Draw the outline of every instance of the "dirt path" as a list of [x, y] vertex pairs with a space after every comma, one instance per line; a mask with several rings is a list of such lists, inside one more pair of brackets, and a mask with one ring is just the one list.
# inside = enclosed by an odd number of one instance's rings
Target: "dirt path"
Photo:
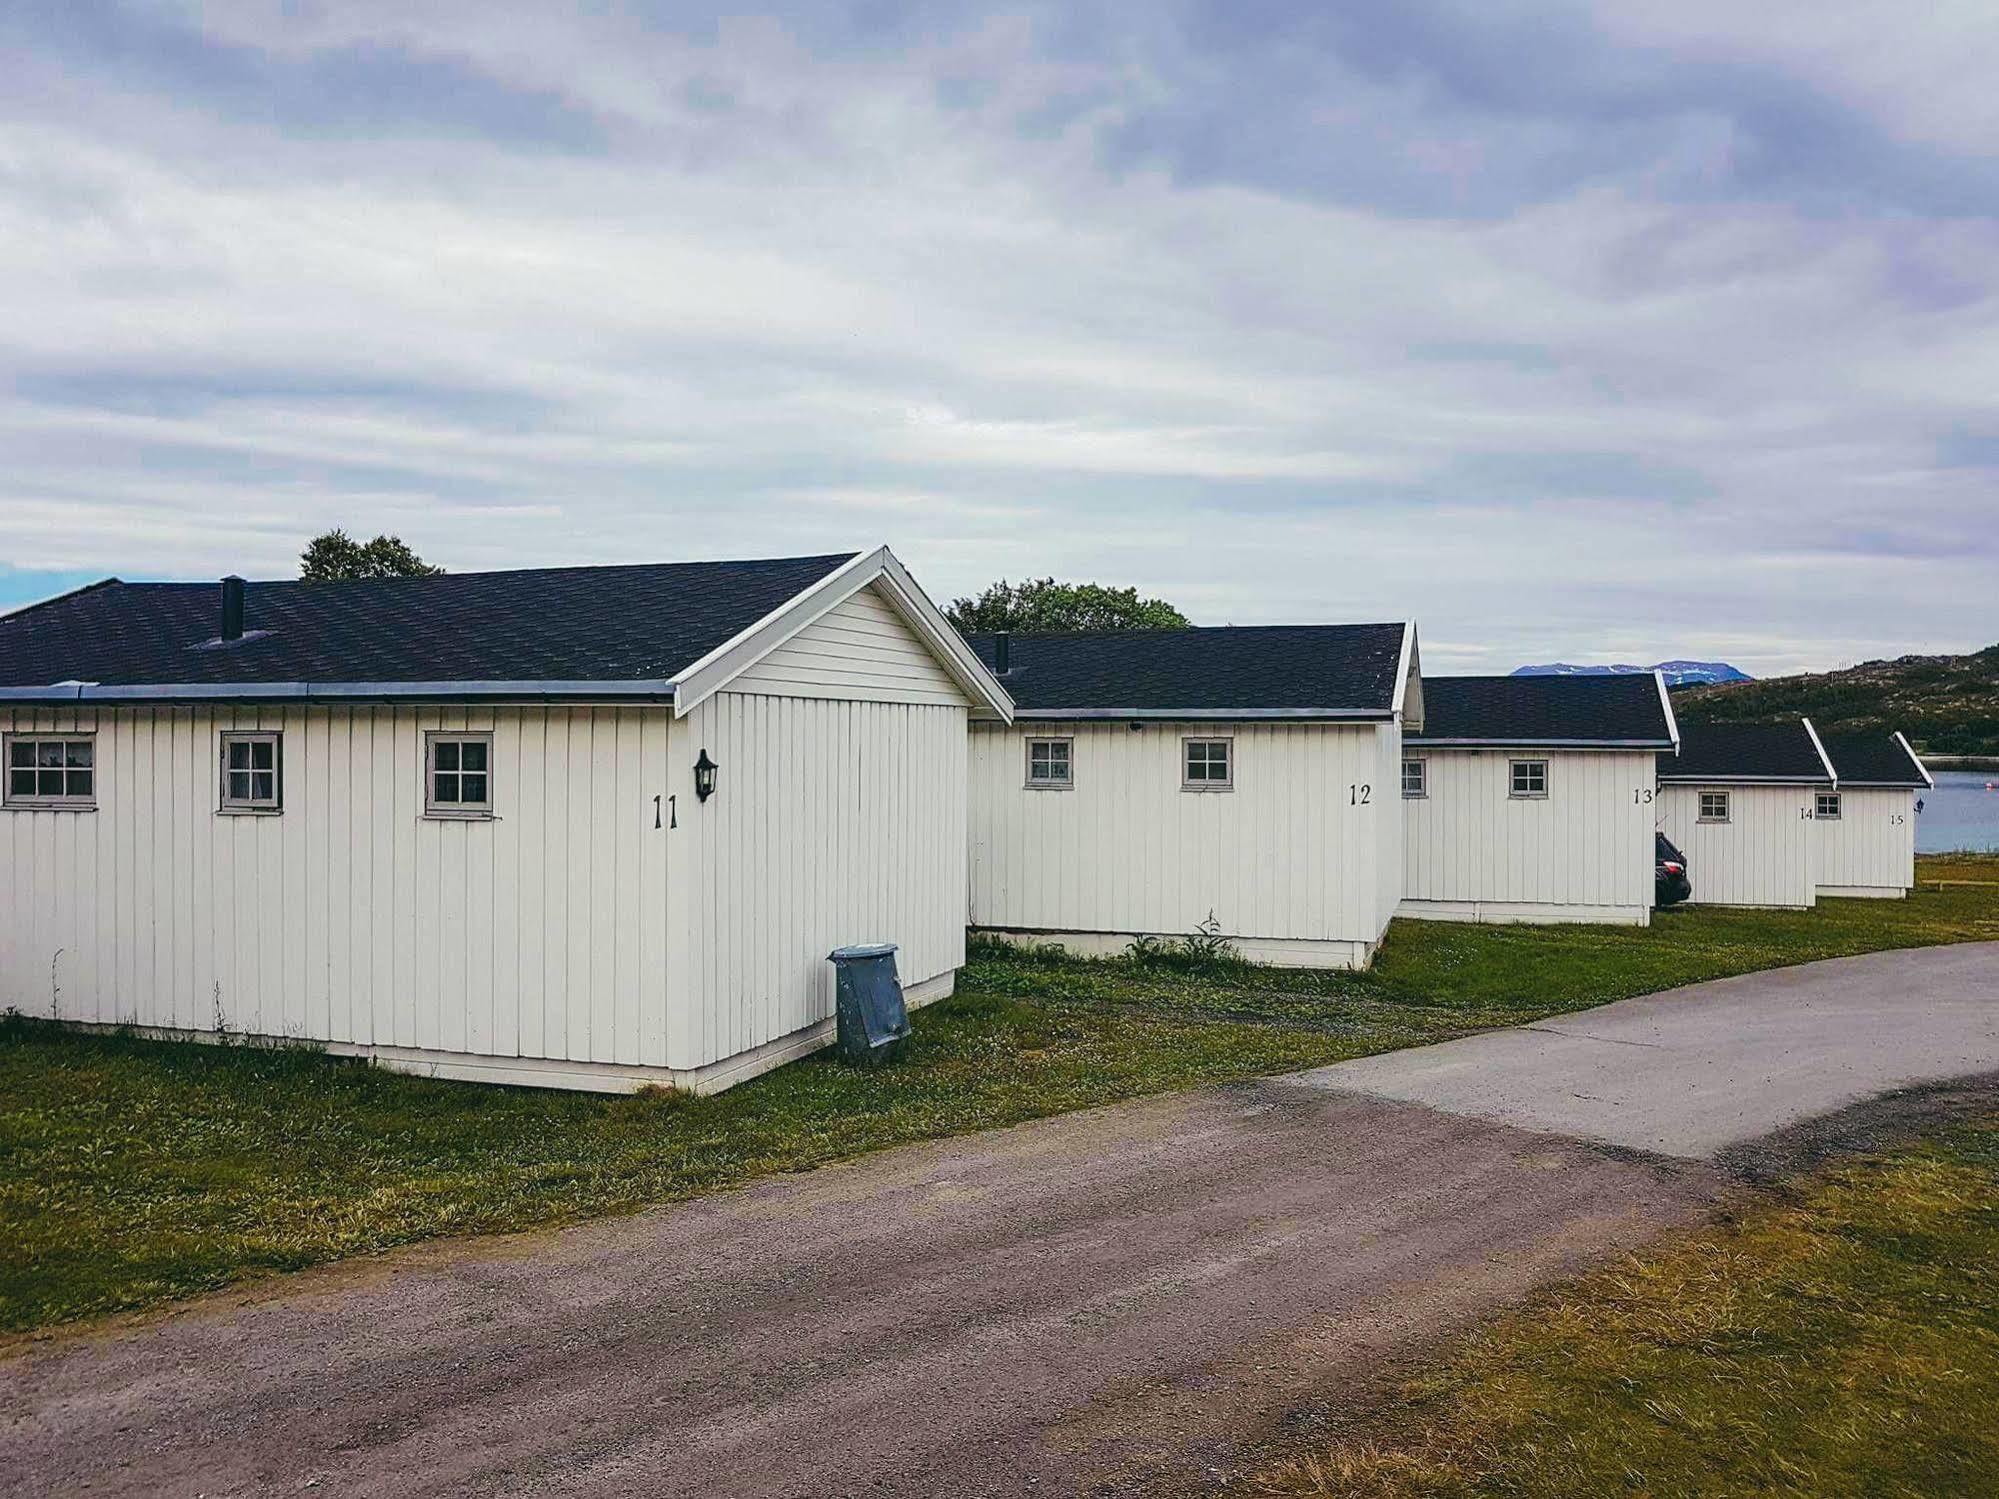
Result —
[[[910, 1149], [620, 1220], [509, 1240], [440, 1245], [365, 1265], [338, 1266], [203, 1301], [177, 1313], [30, 1345], [0, 1360], [0, 1491], [11, 1494], [183, 1494], [1112, 1495], [1200, 1485], [1256, 1443], [1328, 1413], [1327, 1390], [1361, 1404], [1389, 1368], [1538, 1284], [1702, 1214], [1733, 1181], [1726, 1168], [1496, 1123], [1491, 1090], [1419, 1102], [1341, 1090], [1323, 1074], [1143, 1102]], [[1942, 1044], [1931, 1025], [1810, 1027], [1797, 1066], [1781, 1066], [1791, 1118], [1812, 1112], [1799, 1079], [1819, 1078], [1832, 1108], [1852, 1095], [1854, 1074], [1827, 1047], [1877, 1053], [1903, 1035], [1928, 1067], [1977, 1051], [1998, 992], [1999, 947], [1980, 964], [1910, 953], [1870, 981], [1961, 1019], [1965, 1047]], [[1720, 1006], [1739, 1005], [1744, 1035], [1770, 1033], [1757, 990], [1700, 1006], [1636, 1001], [1647, 1024], [1681, 1013], [1712, 1061]], [[1606, 1037], [1599, 1048], [1693, 1069], [1652, 1031], [1630, 1048], [1611, 1007], [1579, 1024]], [[1695, 1126], [1713, 1093], [1662, 1080], [1648, 1098], [1683, 1098]], [[1441, 1074], [1411, 1054], [1410, 1088], [1433, 1093]], [[1549, 1048], [1520, 1048], [1526, 1075], [1548, 1081]]]

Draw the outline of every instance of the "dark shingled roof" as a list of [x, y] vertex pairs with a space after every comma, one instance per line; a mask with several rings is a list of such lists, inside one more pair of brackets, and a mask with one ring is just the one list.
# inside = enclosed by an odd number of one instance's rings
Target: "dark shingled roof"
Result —
[[1661, 781], [1746, 781], [1807, 782], [1831, 784], [1826, 769], [1802, 719], [1778, 723], [1684, 724], [1679, 755], [1662, 754], [1657, 761]]
[[[1405, 628], [1401, 623], [1351, 625], [1190, 628], [1186, 629], [1012, 634], [1010, 638], [1010, 670], [1000, 678], [1022, 714], [1119, 716], [1124, 714], [1233, 713], [1243, 716], [1389, 716], [1393, 710]], [[995, 636], [980, 633], [969, 640], [989, 668], [995, 667]]]
[[1408, 736], [1411, 745], [1459, 742], [1500, 745], [1596, 745], [1662, 747], [1672, 744], [1672, 727], [1655, 676], [1648, 674], [1424, 677], [1423, 686], [1425, 717], [1422, 733]]
[[1910, 752], [1898, 738], [1886, 732], [1864, 733], [1821, 733], [1821, 739], [1842, 785], [1923, 788], [1929, 783]]
[[251, 582], [246, 585], [245, 639], [219, 646], [219, 586], [214, 583], [103, 583], [0, 618], [0, 686], [20, 688], [80, 680], [104, 685], [506, 682], [664, 682], [850, 560], [855, 553], [772, 560], [552, 568], [331, 583]]

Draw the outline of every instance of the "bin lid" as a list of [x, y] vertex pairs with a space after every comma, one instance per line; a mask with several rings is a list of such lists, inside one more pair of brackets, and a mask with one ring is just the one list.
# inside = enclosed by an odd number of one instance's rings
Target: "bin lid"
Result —
[[898, 950], [895, 943], [847, 946], [834, 949], [829, 955], [829, 960], [836, 962], [882, 957], [892, 955]]

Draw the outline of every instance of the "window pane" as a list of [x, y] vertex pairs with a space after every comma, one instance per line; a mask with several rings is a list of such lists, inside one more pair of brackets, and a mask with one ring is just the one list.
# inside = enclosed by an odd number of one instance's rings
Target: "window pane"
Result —
[[89, 767], [78, 769], [71, 769], [66, 772], [66, 795], [87, 798], [92, 795], [92, 786], [93, 772]]
[[461, 778], [461, 802], [466, 804], [483, 805], [487, 799], [486, 788], [486, 775], [467, 772]]
[[15, 740], [9, 746], [10, 767], [32, 767], [35, 761], [35, 745], [33, 741]]
[[18, 797], [31, 797], [35, 794], [36, 776], [33, 768], [10, 768], [9, 794]]
[[275, 800], [274, 773], [267, 771], [253, 772], [250, 778], [252, 799], [268, 802]]
[[459, 767], [459, 742], [448, 740], [438, 740], [434, 742], [435, 769], [439, 771], [456, 771]]
[[440, 804], [454, 804], [459, 801], [458, 784], [459, 778], [456, 773], [440, 772], [434, 776], [433, 801]]
[[66, 746], [66, 764], [73, 768], [89, 768], [93, 765], [92, 742], [85, 740], [69, 741]]
[[246, 740], [234, 739], [228, 742], [228, 763], [231, 769], [246, 769], [249, 764], [250, 745]]
[[275, 741], [252, 741], [250, 745], [252, 769], [271, 770], [274, 766]]
[[59, 767], [55, 769], [43, 769], [39, 771], [38, 795], [46, 797], [59, 796], [63, 795], [64, 773]]
[[488, 745], [483, 741], [464, 741], [460, 747], [461, 768], [467, 771], [486, 771]]
[[60, 767], [64, 762], [64, 744], [60, 741], [37, 741], [36, 748], [38, 765], [45, 767]]
[[246, 801], [250, 795], [250, 777], [248, 772], [240, 771], [231, 771], [228, 776], [228, 799], [237, 802]]

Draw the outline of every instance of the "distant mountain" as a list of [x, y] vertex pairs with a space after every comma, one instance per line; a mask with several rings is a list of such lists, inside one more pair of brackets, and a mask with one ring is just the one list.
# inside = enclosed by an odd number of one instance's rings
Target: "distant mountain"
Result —
[[1902, 730], [1920, 750], [1944, 754], [1999, 755], [1999, 644], [1979, 652], [1960, 656], [1913, 656], [1869, 662], [1841, 670], [1726, 685], [1694, 685], [1675, 698], [1675, 711], [1683, 722], [1765, 721], [1809, 715], [1820, 730]]
[[1651, 666], [1619, 665], [1578, 665], [1563, 663], [1524, 666], [1515, 670], [1514, 675], [1596, 675], [1649, 673], [1655, 670], [1662, 672], [1668, 685], [1673, 687], [1747, 681], [1752, 678], [1728, 663], [1670, 660]]

